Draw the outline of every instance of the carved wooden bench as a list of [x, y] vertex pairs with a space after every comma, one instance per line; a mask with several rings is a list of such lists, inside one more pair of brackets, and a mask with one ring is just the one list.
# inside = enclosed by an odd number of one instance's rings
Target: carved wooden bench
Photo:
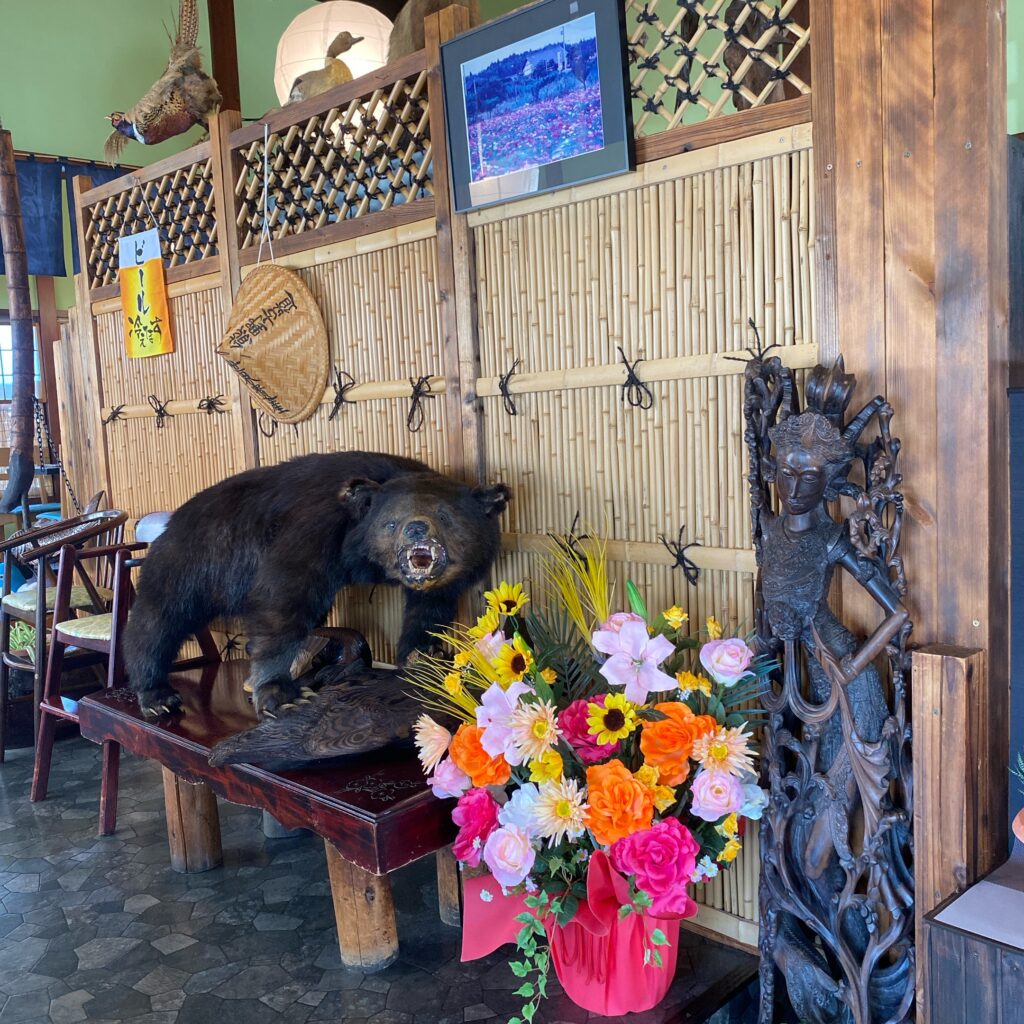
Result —
[[245, 765], [212, 768], [207, 759], [212, 745], [256, 723], [254, 713], [241, 687], [248, 670], [246, 662], [230, 661], [176, 677], [175, 684], [184, 699], [185, 714], [157, 722], [144, 719], [130, 690], [116, 690], [85, 697], [78, 703], [81, 734], [94, 742], [113, 740], [132, 753], [158, 761], [162, 765], [171, 865], [182, 873], [209, 870], [222, 862], [216, 793], [231, 802], [262, 809], [287, 828], [308, 828], [324, 839], [342, 962], [366, 971], [383, 969], [397, 957], [398, 944], [389, 873], [428, 854], [437, 854], [440, 913], [445, 924], [459, 924], [459, 883], [456, 865], [449, 848], [455, 836], [448, 803], [432, 797], [413, 750], [394, 750], [352, 759], [341, 766], [276, 773]]

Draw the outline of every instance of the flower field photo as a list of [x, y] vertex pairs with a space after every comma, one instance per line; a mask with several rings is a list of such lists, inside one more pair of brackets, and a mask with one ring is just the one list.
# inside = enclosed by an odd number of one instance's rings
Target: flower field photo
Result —
[[[604, 1014], [646, 1009], [660, 998], [672, 978], [679, 921], [698, 913], [692, 891], [729, 867], [741, 850], [746, 821], [760, 818], [767, 796], [757, 783], [752, 730], [757, 724], [756, 704], [774, 664], [711, 618], [691, 634], [687, 614], [676, 606], [651, 615], [636, 587], [627, 584], [630, 611], [614, 610], [602, 543], [575, 539], [553, 544], [546, 575], [559, 599], [556, 608], [535, 608], [522, 584], [503, 583], [486, 594], [487, 606], [473, 628], [457, 627], [439, 636], [454, 654], [424, 656], [409, 671], [409, 678], [432, 713], [421, 716], [415, 729], [419, 757], [435, 796], [456, 801], [451, 817], [459, 830], [453, 850], [478, 895], [467, 901], [464, 929], [506, 934], [521, 956], [511, 962], [525, 1004], [519, 1022], [532, 1020], [552, 965], [567, 992], [587, 1008]], [[623, 961], [622, 973], [606, 972], [601, 987], [591, 977], [572, 990], [581, 955], [584, 963]]]
[[599, 79], [596, 26], [592, 13], [461, 64], [470, 160], [470, 180], [475, 183], [602, 149], [604, 145], [603, 117]]

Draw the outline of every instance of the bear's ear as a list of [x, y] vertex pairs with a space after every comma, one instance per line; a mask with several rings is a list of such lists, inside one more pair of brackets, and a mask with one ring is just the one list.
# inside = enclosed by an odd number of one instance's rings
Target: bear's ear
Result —
[[482, 508], [488, 517], [495, 517], [503, 513], [511, 496], [511, 490], [505, 485], [500, 483], [489, 487], [478, 487], [473, 490], [472, 495]]
[[342, 504], [354, 515], [361, 515], [366, 512], [380, 486], [377, 482], [361, 478], [354, 478], [344, 482], [339, 489], [338, 496]]

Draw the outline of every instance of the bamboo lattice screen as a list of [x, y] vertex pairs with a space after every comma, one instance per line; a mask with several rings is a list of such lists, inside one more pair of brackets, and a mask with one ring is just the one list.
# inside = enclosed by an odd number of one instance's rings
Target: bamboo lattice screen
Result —
[[[168, 275], [177, 347], [173, 356], [127, 361], [109, 262], [117, 234], [141, 225], [137, 187], [122, 180], [79, 195], [81, 223], [107, 225], [81, 234], [84, 259], [74, 334], [58, 360], [62, 407], [81, 433], [66, 460], [80, 494], [96, 479], [134, 516], [179, 505], [200, 489], [249, 465], [270, 464], [306, 452], [362, 448], [413, 456], [445, 472], [503, 480], [513, 490], [496, 577], [527, 578], [541, 601], [538, 563], [547, 535], [566, 533], [576, 517], [610, 537], [611, 569], [620, 586], [635, 579], [656, 606], [682, 605], [696, 624], [711, 613], [742, 628], [751, 626], [752, 572], [742, 431], [741, 362], [732, 361], [752, 340], [748, 317], [795, 367], [814, 364], [812, 157], [806, 105], [773, 103], [808, 88], [796, 68], [808, 37], [796, 3], [625, 3], [644, 31], [631, 37], [637, 102], [661, 107], [637, 124], [641, 135], [673, 123], [661, 151], [629, 175], [455, 218], [441, 161], [434, 162], [429, 121], [443, 103], [435, 88], [436, 47], [268, 118], [269, 216], [277, 261], [296, 268], [316, 296], [329, 331], [332, 375], [345, 394], [330, 386], [311, 419], [294, 427], [256, 420], [243, 391], [215, 350], [234, 291], [257, 257], [262, 219], [263, 127], [216, 120], [208, 147], [138, 173], [171, 203], [166, 183], [201, 178], [218, 198], [206, 203], [208, 242]], [[756, 941], [756, 838], [751, 837], [738, 868], [708, 890], [701, 924], [746, 943]], [[400, 593], [381, 588], [343, 594], [331, 619], [364, 630], [379, 657], [391, 657], [400, 619]], [[748, 104], [733, 142], [686, 134], [692, 116], [722, 117]], [[689, 586], [666, 546], [681, 530], [701, 573], [697, 586]], [[649, 409], [625, 403], [626, 360], [651, 392]], [[674, 105], [680, 59], [690, 60], [691, 112]], [[431, 392], [418, 403], [423, 425], [410, 430], [414, 381]], [[685, 19], [699, 15], [699, 60], [685, 55], [696, 43]], [[756, 68], [777, 73], [767, 87], [756, 86]], [[221, 412], [203, 412], [199, 403], [219, 395]], [[775, 34], [766, 40], [756, 18], [771, 20]], [[167, 225], [178, 223], [174, 209], [159, 207]], [[238, 230], [217, 231], [216, 213]], [[712, 78], [738, 85], [716, 93]]]

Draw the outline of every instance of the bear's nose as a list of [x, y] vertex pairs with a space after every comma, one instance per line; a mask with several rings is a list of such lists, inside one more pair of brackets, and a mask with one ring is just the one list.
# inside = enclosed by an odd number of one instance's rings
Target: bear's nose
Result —
[[428, 533], [428, 527], [427, 523], [421, 520], [413, 520], [408, 523], [404, 530], [404, 534], [409, 540], [416, 541], [424, 539]]

